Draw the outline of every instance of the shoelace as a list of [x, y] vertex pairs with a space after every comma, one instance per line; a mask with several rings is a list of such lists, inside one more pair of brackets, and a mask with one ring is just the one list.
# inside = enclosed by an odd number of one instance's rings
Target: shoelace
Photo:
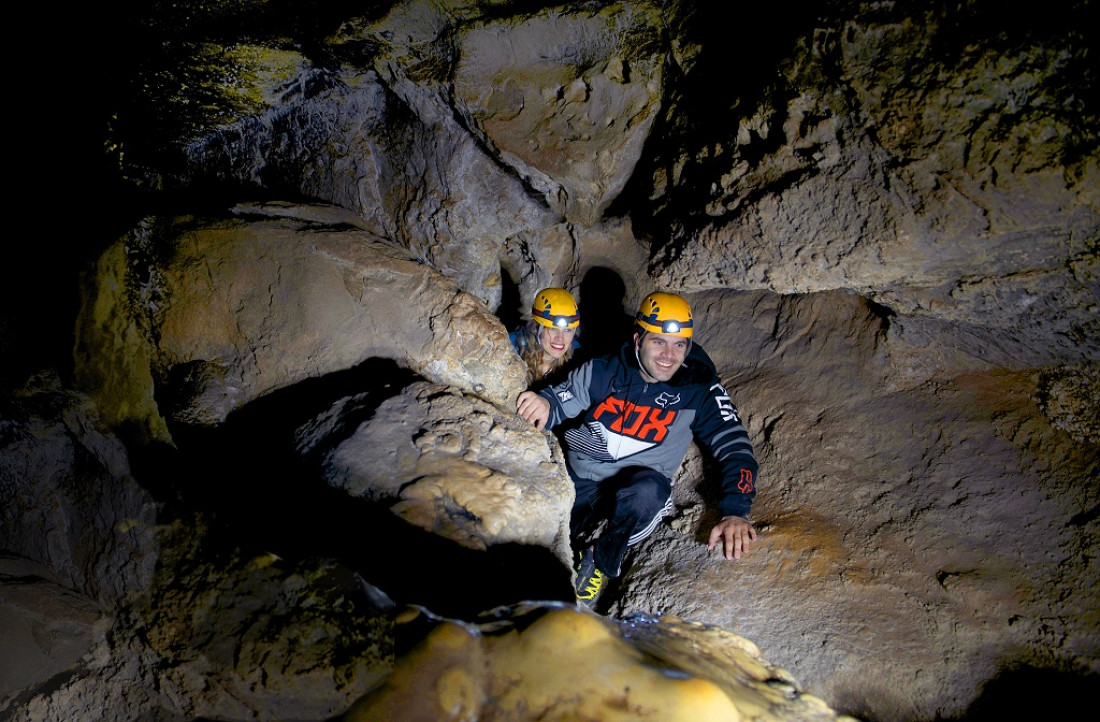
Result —
[[589, 579], [583, 590], [587, 596], [583, 597], [584, 599], [590, 598], [599, 592], [600, 587], [602, 586], [603, 576], [601, 572], [597, 569]]

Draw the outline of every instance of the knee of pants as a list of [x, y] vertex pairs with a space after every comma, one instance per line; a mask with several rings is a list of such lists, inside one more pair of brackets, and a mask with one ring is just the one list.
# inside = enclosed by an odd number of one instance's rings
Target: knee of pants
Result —
[[668, 478], [656, 471], [648, 470], [633, 475], [620, 493], [620, 500], [629, 501], [630, 506], [640, 511], [642, 516], [652, 516], [661, 511], [665, 505], [671, 493], [671, 482]]

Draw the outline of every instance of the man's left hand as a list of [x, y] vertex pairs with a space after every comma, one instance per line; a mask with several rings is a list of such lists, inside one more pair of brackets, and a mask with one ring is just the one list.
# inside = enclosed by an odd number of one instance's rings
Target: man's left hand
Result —
[[727, 560], [740, 559], [743, 554], [748, 554], [752, 544], [757, 538], [757, 534], [751, 523], [741, 517], [729, 516], [722, 519], [712, 530], [709, 540], [708, 550], [713, 550], [721, 538], [724, 556]]
[[531, 391], [525, 391], [518, 395], [517, 404], [517, 412], [521, 417], [541, 430], [545, 428], [550, 412], [550, 404], [546, 399]]

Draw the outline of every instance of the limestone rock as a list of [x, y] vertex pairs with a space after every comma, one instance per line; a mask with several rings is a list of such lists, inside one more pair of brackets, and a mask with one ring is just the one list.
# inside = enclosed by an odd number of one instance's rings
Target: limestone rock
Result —
[[573, 486], [566, 473], [560, 448], [543, 434], [513, 413], [504, 413], [477, 398], [439, 385], [420, 382], [413, 384], [379, 406], [367, 419], [344, 436], [327, 434], [326, 429], [339, 428], [338, 421], [319, 422], [299, 433], [299, 444], [303, 453], [321, 456], [325, 481], [355, 497], [382, 504], [403, 520], [464, 546], [478, 550], [506, 544], [540, 547], [551, 550], [565, 567], [572, 566], [568, 538], [568, 520], [573, 498]]
[[392, 676], [377, 690], [360, 700], [342, 719], [351, 722], [379, 719], [498, 719], [516, 722], [551, 719], [650, 720], [692, 720], [822, 722], [852, 719], [835, 713], [821, 700], [799, 691], [793, 679], [784, 671], [766, 663], [753, 643], [716, 629], [669, 618], [638, 617], [617, 623], [582, 610], [548, 606], [531, 606], [479, 627], [444, 621], [435, 626], [410, 652], [399, 660]]
[[[400, 61], [379, 59], [380, 72], [346, 66], [339, 70], [306, 67], [288, 84], [278, 106], [247, 115], [191, 141], [187, 147], [187, 170], [177, 183], [233, 182], [267, 188], [294, 188], [294, 192], [348, 209], [360, 218], [359, 224], [380, 238], [398, 244], [495, 310], [501, 299], [500, 249], [511, 236], [524, 231], [550, 227], [561, 219], [530, 195], [529, 187], [499, 165], [455, 119], [437, 89], [405, 81]], [[336, 44], [353, 42], [346, 38]]]
[[354, 572], [329, 561], [286, 561], [273, 554], [215, 548], [201, 519], [181, 519], [164, 532], [168, 535], [160, 571], [144, 606], [136, 609], [145, 627], [149, 654], [154, 656], [163, 706], [186, 715], [222, 719], [327, 719], [377, 684], [392, 668], [393, 652], [392, 629], [386, 597], [370, 590]]
[[62, 388], [56, 375], [46, 374], [34, 378], [22, 388], [0, 422], [0, 550], [31, 560], [50, 570], [48, 578], [92, 600], [109, 613], [149, 584], [158, 551], [153, 531], [156, 517], [154, 499], [131, 474], [128, 453], [118, 438], [100, 430], [99, 413], [86, 397]]
[[[178, 219], [159, 225], [150, 224], [107, 251], [81, 318], [79, 376], [114, 425], [137, 419], [154, 431], [159, 416], [184, 424], [211, 425], [222, 422], [230, 412], [267, 393], [303, 380], [351, 368], [371, 358], [390, 358], [428, 378], [477, 393], [494, 402], [509, 406], [523, 385], [523, 369], [500, 322], [477, 300], [404, 252], [359, 230], [331, 226], [331, 218], [317, 209], [238, 207], [241, 217], [207, 221]], [[310, 222], [310, 214], [324, 216], [324, 223]], [[295, 212], [306, 219], [286, 218]]]
[[[782, 72], [759, 104], [714, 136], [685, 139], [698, 155], [680, 157], [682, 172], [672, 187], [708, 188], [706, 212], [670, 219], [671, 238], [651, 267], [661, 285], [688, 290], [711, 288], [767, 289], [786, 294], [847, 288], [867, 296], [923, 329], [947, 327], [1016, 368], [1097, 358], [1098, 258], [1094, 239], [1100, 223], [1100, 158], [1084, 117], [1078, 123], [1052, 108], [1075, 104], [1088, 47], [1080, 42], [1034, 42], [1006, 55], [995, 33], [977, 34], [963, 47], [954, 47], [954, 17], [911, 17], [900, 7], [883, 15], [867, 7], [844, 19], [844, 31], [822, 30], [793, 44]], [[995, 20], [975, 6], [976, 26]], [[824, 82], [833, 66], [844, 81], [839, 85]]]
[[6, 710], [10, 713], [20, 692], [46, 683], [56, 675], [62, 675], [78, 665], [96, 641], [101, 640], [110, 621], [99, 606], [86, 597], [68, 590], [51, 580], [52, 573], [41, 565], [20, 558], [0, 556], [0, 636], [4, 641], [4, 649], [0, 659], [0, 715]]
[[1040, 389], [1042, 408], [1053, 426], [1066, 432], [1078, 442], [1100, 446], [1100, 414], [1095, 413], [1100, 407], [1100, 367], [1081, 363], [1081, 365], [1051, 369], [1042, 377]]
[[[58, 643], [49, 653], [60, 669], [48, 680], [43, 668], [23, 670], [38, 675], [5, 710], [15, 722], [78, 717], [131, 721], [178, 722], [199, 717], [230, 720], [329, 719], [380, 683], [392, 670], [394, 652], [389, 600], [350, 570], [327, 560], [289, 562], [269, 553], [226, 547], [225, 530], [213, 530], [203, 515], [191, 515], [162, 525], [159, 567], [145, 592], [111, 619], [95, 617], [96, 609], [72, 605], [64, 637], [45, 624], [54, 610], [39, 599], [21, 613], [38, 621], [38, 640]], [[33, 664], [19, 629], [12, 629], [11, 646], [12, 661]], [[4, 584], [2, 611], [27, 596], [28, 584], [16, 595]], [[78, 662], [66, 645], [90, 636], [79, 648], [85, 654]]]
[[495, 309], [501, 299], [500, 267], [510, 262], [504, 245], [525, 244], [548, 275], [532, 289], [565, 282], [557, 257], [573, 248], [571, 239], [554, 230], [562, 221], [593, 227], [629, 179], [661, 106], [663, 47], [661, 12], [653, 4], [612, 5], [600, 10], [504, 16], [470, 5], [462, 11], [415, 0], [398, 4], [383, 18], [348, 22], [326, 42], [337, 56], [354, 55], [366, 46], [373, 55], [373, 70], [317, 68], [286, 50], [226, 48], [255, 72], [238, 74], [242, 96], [257, 98], [253, 113], [233, 116], [186, 144], [188, 168], [177, 183], [233, 182], [287, 188], [353, 210], [372, 233], [401, 245]]
[[661, 106], [663, 49], [661, 9], [648, 3], [612, 4], [597, 10], [544, 12], [528, 17], [506, 17], [464, 27], [458, 36], [454, 83], [456, 105], [471, 128], [518, 174], [547, 197], [549, 204], [573, 223], [587, 227], [595, 224], [627, 183]]

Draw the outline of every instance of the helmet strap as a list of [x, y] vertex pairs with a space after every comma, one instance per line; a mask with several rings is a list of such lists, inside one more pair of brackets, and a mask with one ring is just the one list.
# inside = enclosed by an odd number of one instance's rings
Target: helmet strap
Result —
[[656, 383], [657, 379], [652, 375], [644, 365], [640, 358], [639, 351], [639, 345], [642, 337], [639, 337], [638, 341], [635, 342], [634, 350], [637, 363], [645, 381], [648, 383]]

